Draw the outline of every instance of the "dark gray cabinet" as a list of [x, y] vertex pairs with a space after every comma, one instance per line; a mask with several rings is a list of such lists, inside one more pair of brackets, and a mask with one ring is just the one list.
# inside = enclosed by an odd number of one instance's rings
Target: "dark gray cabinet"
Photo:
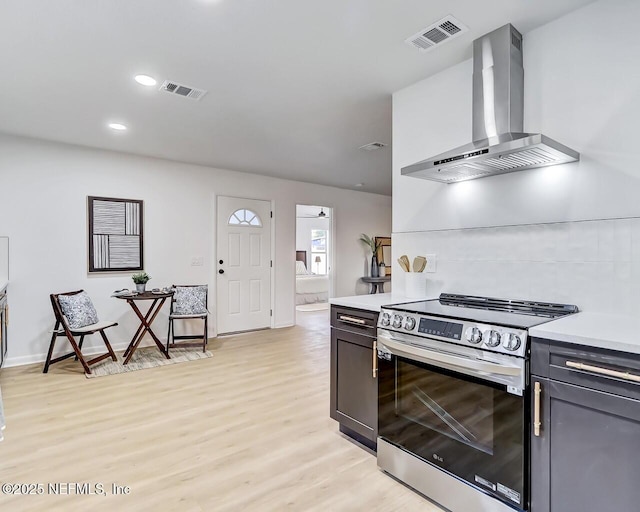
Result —
[[332, 305], [331, 314], [331, 363], [330, 380], [330, 416], [340, 423], [340, 431], [375, 450], [377, 435], [377, 355], [375, 349], [378, 312], [368, 311]]
[[8, 305], [6, 292], [6, 288], [0, 291], [0, 369], [4, 364], [6, 359], [8, 344], [7, 330], [8, 320]]
[[[635, 381], [633, 375], [640, 375], [640, 356], [533, 339], [532, 345], [531, 390], [532, 430], [531, 435], [531, 512], [600, 512], [606, 510], [625, 511], [640, 510], [640, 486], [638, 482], [640, 467], [640, 383]], [[539, 430], [535, 429], [537, 418], [539, 422]]]

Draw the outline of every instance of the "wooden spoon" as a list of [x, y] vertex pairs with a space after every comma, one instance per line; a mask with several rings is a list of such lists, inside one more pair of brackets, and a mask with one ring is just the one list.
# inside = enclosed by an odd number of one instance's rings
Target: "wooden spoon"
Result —
[[419, 257], [414, 258], [413, 265], [413, 271], [416, 272], [422, 272], [426, 266], [427, 261], [425, 257], [421, 256], [417, 256]]
[[401, 268], [406, 272], [410, 272], [410, 264], [407, 255], [403, 255], [397, 260]]
[[411, 272], [411, 264], [407, 256], [405, 255], [402, 256], [403, 260], [403, 261], [407, 270], [407, 272]]

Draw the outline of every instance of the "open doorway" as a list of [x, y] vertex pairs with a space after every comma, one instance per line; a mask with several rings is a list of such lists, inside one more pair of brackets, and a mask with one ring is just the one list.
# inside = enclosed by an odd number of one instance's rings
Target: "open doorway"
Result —
[[319, 315], [321, 311], [327, 312], [329, 308], [328, 301], [332, 295], [333, 287], [333, 208], [319, 205], [296, 205], [296, 270], [295, 283], [296, 323], [303, 323]]

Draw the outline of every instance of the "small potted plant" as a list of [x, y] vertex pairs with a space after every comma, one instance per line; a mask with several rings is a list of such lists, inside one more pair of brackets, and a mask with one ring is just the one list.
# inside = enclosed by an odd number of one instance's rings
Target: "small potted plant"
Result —
[[151, 278], [147, 273], [143, 271], [132, 275], [132, 279], [136, 286], [136, 291], [140, 293], [145, 292], [146, 284]]

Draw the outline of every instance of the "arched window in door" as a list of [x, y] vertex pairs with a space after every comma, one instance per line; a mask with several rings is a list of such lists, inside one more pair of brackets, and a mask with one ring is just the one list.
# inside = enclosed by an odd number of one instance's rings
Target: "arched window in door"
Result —
[[236, 226], [257, 227], [262, 227], [262, 223], [260, 217], [256, 213], [251, 210], [247, 209], [237, 209], [230, 217], [228, 223], [230, 225]]

